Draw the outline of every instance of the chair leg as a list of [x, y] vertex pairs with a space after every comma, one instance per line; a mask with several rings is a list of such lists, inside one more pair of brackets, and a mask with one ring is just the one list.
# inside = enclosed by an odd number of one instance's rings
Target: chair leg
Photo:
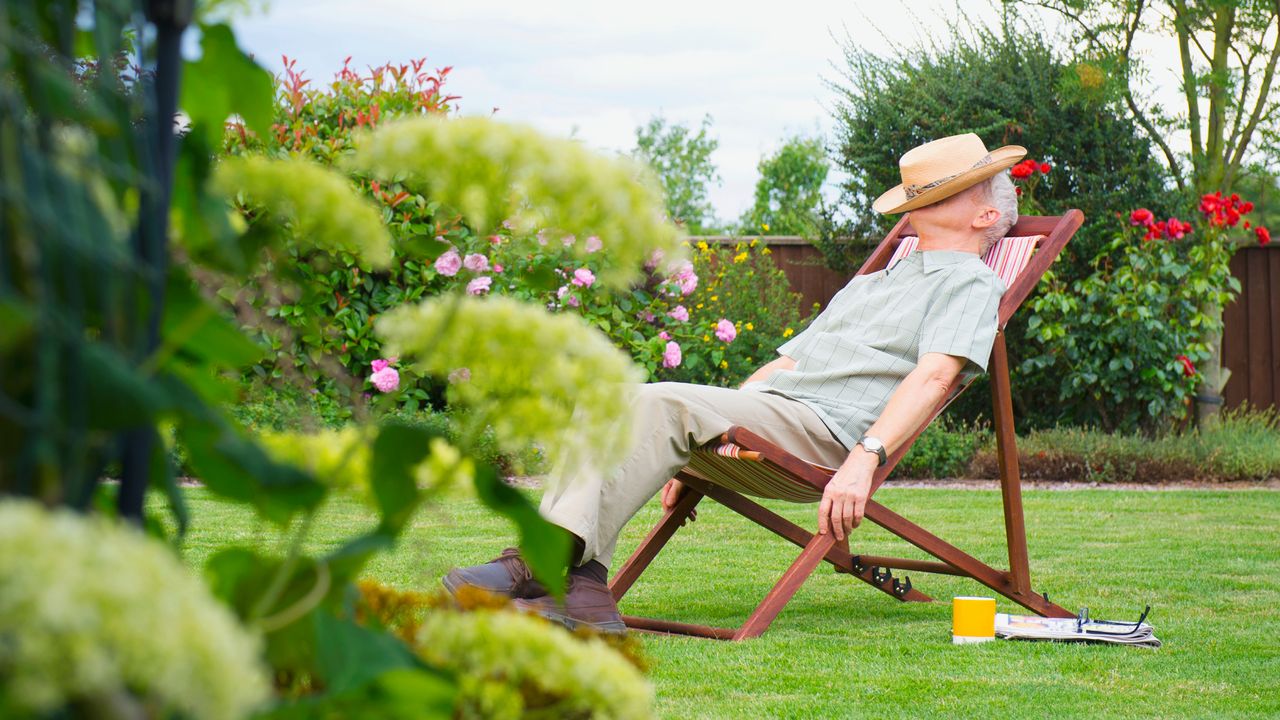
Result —
[[998, 459], [1011, 582], [1017, 592], [1027, 594], [1031, 592], [1028, 555], [1021, 492], [1021, 484], [1009, 380], [1007, 352], [1003, 333], [997, 333], [992, 356], [991, 384]]
[[609, 587], [616, 602], [620, 600], [680, 527], [693, 509], [703, 497], [703, 493], [691, 487], [686, 487], [683, 495], [674, 507], [664, 515], [615, 575], [609, 583]]
[[762, 634], [835, 545], [836, 541], [832, 534], [814, 536], [801, 553], [753, 612], [746, 622], [737, 630], [732, 639], [737, 640], [755, 638]]

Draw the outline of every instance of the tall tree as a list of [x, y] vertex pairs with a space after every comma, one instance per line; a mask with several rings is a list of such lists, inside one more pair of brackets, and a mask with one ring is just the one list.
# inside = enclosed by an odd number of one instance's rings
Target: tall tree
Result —
[[[1095, 62], [1124, 79], [1123, 96], [1127, 109], [1156, 144], [1180, 190], [1192, 197], [1220, 190], [1229, 194], [1247, 171], [1251, 150], [1275, 152], [1280, 123], [1273, 87], [1280, 50], [1280, 0], [1036, 0], [1005, 0], [1006, 4], [1042, 7], [1066, 20], [1076, 32], [1076, 51], [1081, 60]], [[1132, 49], [1139, 32], [1147, 32], [1176, 47], [1184, 106], [1170, 113], [1141, 91], [1149, 69]], [[1221, 407], [1221, 393], [1230, 373], [1221, 367], [1221, 333], [1216, 331], [1208, 340], [1215, 354], [1202, 370], [1203, 380], [1198, 393], [1197, 416], [1204, 421]], [[1189, 151], [1176, 150], [1167, 139], [1172, 129], [1189, 133]], [[1205, 313], [1220, 319], [1222, 308], [1208, 305]]]
[[672, 219], [684, 225], [690, 234], [709, 234], [719, 229], [708, 194], [711, 183], [719, 184], [721, 179], [711, 157], [718, 146], [718, 140], [710, 136], [711, 116], [705, 116], [696, 132], [688, 125], [668, 121], [660, 115], [651, 118], [647, 124], [636, 128], [636, 144], [633, 155], [649, 164], [657, 173], [664, 191], [668, 213]]
[[822, 204], [821, 190], [829, 172], [829, 164], [821, 139], [796, 136], [787, 139], [777, 151], [761, 159], [758, 167], [760, 177], [756, 184], [754, 204], [743, 216], [741, 221], [742, 231], [746, 233], [766, 232], [771, 234], [811, 236], [815, 230]]

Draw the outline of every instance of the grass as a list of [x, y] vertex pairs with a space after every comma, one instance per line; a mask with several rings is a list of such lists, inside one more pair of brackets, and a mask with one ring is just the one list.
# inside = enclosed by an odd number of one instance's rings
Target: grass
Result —
[[[1087, 605], [1094, 617], [1129, 620], [1147, 603], [1162, 649], [1000, 642], [969, 646], [951, 646], [949, 597], [984, 591], [978, 584], [953, 577], [912, 574], [916, 586], [939, 602], [905, 605], [847, 577], [820, 568], [762, 639], [736, 644], [681, 638], [645, 637], [660, 716], [673, 718], [1024, 717], [1140, 718], [1280, 716], [1280, 517], [1280, 491], [1179, 490], [1156, 492], [1081, 489], [1066, 491], [1028, 491], [1025, 496], [1034, 587], [1071, 610]], [[622, 603], [625, 612], [725, 626], [739, 623], [793, 558], [796, 550], [714, 503], [682, 531]], [[512, 528], [470, 498], [459, 495], [420, 513], [397, 549], [374, 560], [369, 574], [396, 587], [434, 589], [449, 566], [487, 561], [514, 538]], [[997, 491], [888, 488], [876, 498], [979, 557], [1000, 564], [1003, 537]], [[212, 551], [235, 542], [276, 542], [277, 536], [240, 506], [219, 501], [202, 489], [190, 492], [194, 521], [184, 548], [188, 561], [199, 566]], [[317, 518], [312, 549], [327, 548], [374, 522], [374, 513], [353, 501], [335, 501]], [[877, 527], [856, 530], [855, 551], [919, 557]], [[657, 518], [656, 502], [645, 507], [625, 532], [619, 553], [628, 553]], [[770, 502], [770, 506], [805, 526], [813, 524], [813, 507]], [[1017, 607], [1000, 598], [999, 610], [1017, 612]]]

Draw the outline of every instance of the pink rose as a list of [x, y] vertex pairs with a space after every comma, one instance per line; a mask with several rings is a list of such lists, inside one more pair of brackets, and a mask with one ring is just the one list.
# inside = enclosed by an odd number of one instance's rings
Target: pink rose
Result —
[[474, 272], [481, 272], [487, 270], [489, 265], [487, 257], [481, 254], [473, 253], [466, 256], [463, 261], [463, 267]]
[[594, 236], [589, 236], [585, 242], [585, 248], [588, 253], [593, 253], [599, 251], [602, 247], [602, 242], [599, 237], [592, 235]]
[[734, 340], [736, 336], [736, 329], [733, 323], [727, 320], [722, 318], [718, 323], [715, 330], [716, 337], [723, 342], [728, 343]]
[[665, 331], [661, 331], [658, 336], [661, 340], [671, 340], [671, 336]]
[[369, 379], [378, 390], [384, 393], [391, 392], [399, 388], [399, 377], [398, 373], [395, 369], [388, 366], [384, 366], [372, 374]]
[[371, 363], [372, 371], [375, 373], [379, 372], [389, 366], [389, 361], [385, 359], [376, 359]]
[[667, 313], [668, 316], [680, 322], [688, 322], [689, 318], [689, 314], [686, 308], [682, 305], [677, 305], [675, 308]]
[[494, 271], [494, 272], [499, 273], [503, 272], [503, 266], [500, 264], [495, 263], [493, 267]]
[[682, 360], [682, 356], [680, 347], [675, 341], [668, 341], [663, 354], [663, 367], [668, 368], [673, 368], [679, 366]]
[[574, 235], [570, 234], [562, 238], [562, 242], [565, 247], [569, 247], [573, 245], [576, 239]]
[[562, 300], [564, 296], [569, 290], [568, 285], [559, 287], [556, 293], [557, 300]]
[[462, 259], [456, 249], [451, 249], [438, 257], [434, 265], [437, 272], [446, 276], [454, 276], [462, 266]]
[[492, 282], [492, 278], [488, 276], [483, 276], [475, 278], [469, 282], [466, 288], [466, 292], [473, 295], [477, 295], [485, 293], [489, 291]]
[[595, 277], [591, 270], [587, 268], [579, 268], [574, 271], [574, 276], [571, 282], [576, 285], [587, 287], [591, 286], [595, 282]]
[[686, 261], [676, 273], [675, 280], [679, 286], [681, 294], [687, 296], [695, 290], [698, 282], [698, 278], [691, 263]]

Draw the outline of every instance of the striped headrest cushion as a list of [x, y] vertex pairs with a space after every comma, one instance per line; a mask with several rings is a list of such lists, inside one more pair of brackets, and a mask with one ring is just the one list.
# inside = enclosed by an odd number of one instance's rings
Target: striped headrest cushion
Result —
[[[1035, 235], [1033, 236], [1012, 236], [1001, 239], [988, 251], [982, 260], [1002, 279], [1006, 287], [1011, 287], [1018, 274], [1025, 268], [1035, 250], [1037, 243], [1046, 236]], [[907, 236], [902, 238], [894, 254], [889, 261], [890, 265], [914, 251], [918, 244], [918, 236]]]

